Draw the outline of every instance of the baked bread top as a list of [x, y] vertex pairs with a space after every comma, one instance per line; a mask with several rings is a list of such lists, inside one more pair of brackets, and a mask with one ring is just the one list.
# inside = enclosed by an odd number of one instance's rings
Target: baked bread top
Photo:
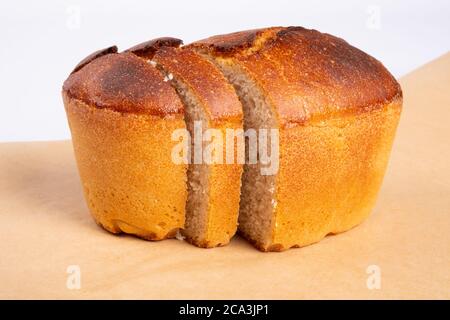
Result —
[[162, 75], [156, 68], [131, 52], [105, 54], [88, 63], [78, 70], [70, 75], [63, 85], [63, 90], [68, 96], [82, 101], [90, 105], [100, 108], [105, 108], [124, 113], [145, 114], [160, 116], [184, 113], [184, 108], [178, 96], [169, 83], [165, 81]]
[[188, 48], [163, 47], [155, 53], [153, 60], [171, 72], [175, 78], [179, 79], [189, 86], [191, 90], [204, 106], [210, 120], [233, 119], [231, 118], [242, 119], [242, 107], [236, 94], [231, 84], [229, 84], [224, 75], [209, 61], [199, 55], [199, 54]]
[[143, 58], [152, 59], [154, 55], [160, 48], [165, 47], [180, 47], [183, 43], [183, 41], [179, 39], [170, 37], [162, 37], [143, 42], [124, 51], [127, 52], [131, 52]]
[[156, 68], [156, 62], [164, 65], [179, 78], [191, 85], [191, 89], [202, 102], [209, 107], [207, 111], [211, 120], [232, 119], [242, 120], [242, 109], [234, 90], [217, 68], [210, 62], [189, 48], [179, 48], [183, 41], [175, 38], [165, 37], [151, 40], [137, 45], [118, 54], [116, 46], [94, 52], [79, 63], [64, 84], [63, 89], [69, 96], [99, 108], [107, 108], [118, 112], [164, 116], [184, 113], [184, 107], [177, 94], [161, 71]]
[[[202, 90], [201, 95], [218, 108], [210, 110], [212, 118], [228, 117], [241, 112], [236, 110], [236, 103], [228, 103], [225, 98], [222, 103], [213, 103], [230, 93], [231, 87], [222, 76], [216, 77], [207, 70], [213, 66], [190, 49], [210, 52], [219, 58], [231, 59], [241, 67], [262, 90], [266, 99], [275, 109], [280, 123], [304, 123], [311, 120], [319, 120], [337, 114], [363, 112], [379, 108], [403, 96], [398, 83], [379, 61], [337, 37], [300, 27], [275, 27], [240, 32], [211, 37], [177, 49], [183, 43], [179, 39], [167, 37], [151, 40], [131, 48], [120, 54], [115, 46], [95, 52], [80, 62], [64, 84], [63, 89], [68, 96], [100, 108], [107, 108], [120, 112], [164, 116], [184, 113], [184, 108], [175, 91], [150, 61], [156, 55], [192, 81], [200, 81], [197, 90]], [[203, 81], [198, 73], [209, 74]], [[178, 58], [184, 62], [177, 64]]]
[[297, 27], [275, 27], [240, 32], [212, 37], [195, 42], [189, 46], [211, 53], [218, 58], [231, 59], [241, 67], [263, 91], [264, 96], [275, 108], [280, 122], [304, 122], [310, 120], [321, 119], [337, 113], [356, 113], [374, 109], [401, 98], [402, 94], [399, 84], [380, 62], [339, 38], [313, 30]]

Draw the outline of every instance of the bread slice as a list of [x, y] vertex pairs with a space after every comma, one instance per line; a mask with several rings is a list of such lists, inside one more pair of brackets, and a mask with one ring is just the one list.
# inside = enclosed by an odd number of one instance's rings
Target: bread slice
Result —
[[[196, 122], [201, 124], [203, 134], [212, 129], [217, 130], [225, 140], [227, 130], [242, 130], [242, 107], [233, 88], [215, 65], [191, 49], [180, 47], [181, 43], [171, 38], [159, 38], [138, 45], [128, 50], [142, 58], [161, 72], [166, 82], [171, 84], [178, 94], [184, 106], [184, 117], [191, 139], [191, 151], [187, 174], [187, 187], [188, 193], [186, 205], [186, 220], [182, 233], [186, 240], [199, 247], [210, 248], [228, 244], [236, 232], [239, 209], [242, 163], [235, 162], [228, 164], [223, 161], [208, 163], [195, 161], [194, 143], [195, 139], [194, 126]], [[202, 148], [201, 153], [209, 147], [210, 141], [200, 141]], [[235, 140], [233, 153], [237, 153], [238, 144]], [[223, 142], [222, 155], [226, 155], [226, 146]]]
[[96, 222], [107, 230], [113, 233], [130, 233], [149, 240], [157, 240], [174, 237], [185, 221], [186, 183], [187, 165], [173, 163], [170, 158], [173, 145], [171, 135], [174, 130], [185, 127], [183, 105], [175, 91], [163, 78], [159, 71], [132, 53], [116, 53], [117, 49], [110, 48], [96, 53], [80, 64], [63, 84], [63, 98], [71, 132], [75, 154], [88, 206]]
[[[185, 106], [185, 122], [191, 136], [191, 162], [188, 167], [188, 196], [186, 206], [186, 221], [183, 234], [189, 242], [201, 247], [213, 247], [227, 244], [236, 232], [239, 206], [242, 164], [235, 162], [229, 164], [225, 163], [226, 148], [225, 139], [227, 130], [237, 130], [242, 132], [242, 107], [234, 90], [214, 64], [208, 61], [190, 49], [170, 47], [162, 47], [153, 56], [152, 61], [160, 69], [178, 93]], [[194, 148], [195, 135], [194, 130], [194, 121], [202, 124], [203, 134], [212, 129], [221, 135], [222, 149], [218, 154], [219, 158], [213, 163], [196, 163]], [[210, 142], [205, 140], [202, 145], [205, 152]], [[236, 142], [232, 147], [234, 155], [238, 146]]]
[[311, 244], [318, 241], [328, 234], [343, 232], [360, 223], [371, 211], [381, 184], [401, 110], [402, 96], [398, 83], [378, 61], [336, 37], [299, 27], [277, 28], [253, 30], [213, 37], [188, 45], [214, 61], [234, 87], [243, 104], [245, 129], [274, 128], [279, 129], [279, 170], [272, 176], [262, 175], [261, 164], [245, 164], [243, 173], [239, 222], [239, 232], [263, 251], [278, 251]]

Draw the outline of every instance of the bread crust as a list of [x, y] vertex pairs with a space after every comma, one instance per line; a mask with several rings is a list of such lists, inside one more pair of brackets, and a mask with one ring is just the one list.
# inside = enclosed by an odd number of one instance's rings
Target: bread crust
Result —
[[148, 59], [152, 59], [154, 55], [160, 48], [165, 47], [172, 47], [179, 48], [184, 42], [180, 39], [169, 37], [162, 37], [143, 42], [124, 51], [126, 52], [130, 52], [140, 57]]
[[[215, 52], [216, 54], [224, 56], [233, 56], [237, 54], [248, 54], [249, 51], [253, 52], [259, 48], [258, 44], [262, 44], [266, 40], [274, 36], [279, 31], [286, 28], [280, 27], [272, 27], [270, 28], [264, 28], [241, 31], [227, 34], [213, 36], [202, 40], [197, 41], [187, 46], [189, 47], [200, 48], [207, 48]], [[262, 38], [263, 41], [259, 42]]]
[[172, 163], [171, 158], [173, 143], [171, 136], [173, 130], [185, 127], [182, 115], [176, 115], [166, 118], [146, 114], [122, 113], [106, 108], [100, 109], [63, 93], [63, 98], [71, 132], [74, 150], [86, 200], [91, 213], [97, 223], [112, 233], [130, 233], [149, 240], [159, 240], [175, 236], [178, 229], [184, 226], [184, 209], [187, 196], [186, 185], [186, 165]]
[[110, 47], [98, 50], [89, 55], [79, 62], [71, 73], [73, 73], [79, 70], [94, 60], [102, 56], [109, 54], [116, 53], [118, 52], [118, 48], [115, 45]]
[[242, 122], [242, 107], [236, 94], [233, 88], [219, 70], [211, 63], [194, 51], [188, 48], [184, 49], [180, 49], [171, 47], [163, 47], [157, 51], [152, 60], [162, 65], [176, 77], [182, 79], [196, 95], [200, 102], [205, 106], [205, 110], [208, 114], [210, 120], [214, 121], [227, 120], [233, 119]]
[[[117, 47], [112, 47], [92, 54], [83, 60], [65, 82], [63, 86], [63, 98], [72, 135], [72, 139], [85, 196], [91, 213], [98, 225], [113, 233], [129, 233], [148, 240], [158, 240], [174, 237], [180, 228], [184, 226], [184, 214], [187, 195], [186, 184], [187, 165], [172, 163], [171, 154], [174, 142], [170, 139], [174, 129], [185, 129], [184, 117], [184, 107], [175, 91], [163, 78], [159, 71], [143, 59], [130, 52], [117, 53]], [[154, 46], [170, 41], [154, 41]]]
[[163, 81], [163, 77], [156, 68], [132, 53], [127, 52], [116, 54], [106, 54], [92, 61], [76, 72], [70, 75], [63, 85], [63, 91], [69, 96], [101, 109], [108, 109], [123, 113], [145, 114], [164, 117], [170, 115], [183, 114], [184, 108], [173, 88], [168, 83]]
[[356, 114], [378, 108], [401, 97], [402, 93], [398, 83], [380, 62], [339, 38], [313, 30], [296, 27], [251, 30], [229, 35], [217, 36], [195, 42], [189, 46], [199, 49], [207, 50], [217, 56], [232, 60], [240, 65], [263, 91], [270, 104], [274, 106], [281, 127], [309, 122], [318, 121], [342, 114]]

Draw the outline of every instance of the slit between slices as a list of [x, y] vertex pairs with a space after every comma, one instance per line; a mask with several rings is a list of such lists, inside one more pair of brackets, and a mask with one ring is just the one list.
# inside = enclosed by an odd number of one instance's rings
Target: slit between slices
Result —
[[[242, 235], [261, 248], [264, 249], [272, 245], [273, 230], [275, 221], [274, 214], [277, 203], [274, 197], [276, 185], [276, 175], [261, 175], [261, 165], [259, 161], [255, 164], [248, 164], [249, 139], [246, 139], [246, 162], [244, 165], [241, 184], [241, 191], [239, 215], [239, 231]], [[204, 57], [211, 61], [219, 68], [230, 84], [232, 84], [238, 96], [243, 107], [244, 123], [244, 131], [253, 130], [278, 128], [277, 122], [272, 109], [267, 102], [261, 90], [240, 67], [228, 58], [216, 57], [206, 52], [200, 52]]]
[[[176, 91], [185, 108], [184, 117], [187, 129], [190, 135], [190, 157], [187, 172], [187, 186], [188, 194], [185, 209], [185, 225], [181, 232], [188, 241], [201, 246], [206, 241], [208, 221], [209, 187], [209, 178], [210, 172], [209, 167], [206, 163], [194, 164], [194, 121], [199, 121], [202, 125], [202, 130], [205, 131], [209, 126], [208, 118], [196, 96], [191, 91], [185, 83], [174, 77], [170, 70], [166, 70], [161, 64], [151, 61], [150, 63], [158, 69], [164, 77], [164, 81], [168, 81]], [[204, 150], [206, 143], [202, 142]]]

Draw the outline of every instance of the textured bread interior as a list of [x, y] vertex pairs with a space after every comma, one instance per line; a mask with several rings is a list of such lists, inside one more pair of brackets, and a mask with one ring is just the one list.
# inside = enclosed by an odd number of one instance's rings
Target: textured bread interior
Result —
[[187, 186], [188, 194], [186, 203], [185, 220], [185, 224], [182, 233], [188, 241], [197, 244], [201, 244], [205, 239], [207, 230], [208, 220], [209, 186], [209, 178], [210, 174], [209, 166], [203, 163], [199, 164], [194, 163], [194, 121], [201, 122], [203, 131], [209, 127], [207, 115], [196, 97], [191, 91], [187, 85], [172, 75], [169, 71], [164, 69], [159, 63], [157, 67], [176, 90], [185, 108], [184, 118], [186, 123], [186, 127], [189, 132], [191, 137], [190, 152], [190, 161], [187, 172]]
[[[241, 192], [239, 215], [239, 232], [245, 237], [255, 242], [262, 243], [267, 243], [271, 241], [271, 234], [273, 219], [273, 210], [276, 203], [274, 198], [275, 184], [275, 175], [261, 175], [261, 165], [259, 160], [256, 164], [249, 163], [249, 140], [247, 136], [246, 141], [246, 161], [242, 175]], [[259, 129], [269, 129], [277, 127], [277, 123], [276, 118], [261, 91], [237, 64], [234, 64], [231, 59], [209, 56], [207, 57], [218, 66], [228, 80], [234, 87], [243, 107], [244, 121], [244, 131], [248, 132], [253, 129], [257, 134]]]

